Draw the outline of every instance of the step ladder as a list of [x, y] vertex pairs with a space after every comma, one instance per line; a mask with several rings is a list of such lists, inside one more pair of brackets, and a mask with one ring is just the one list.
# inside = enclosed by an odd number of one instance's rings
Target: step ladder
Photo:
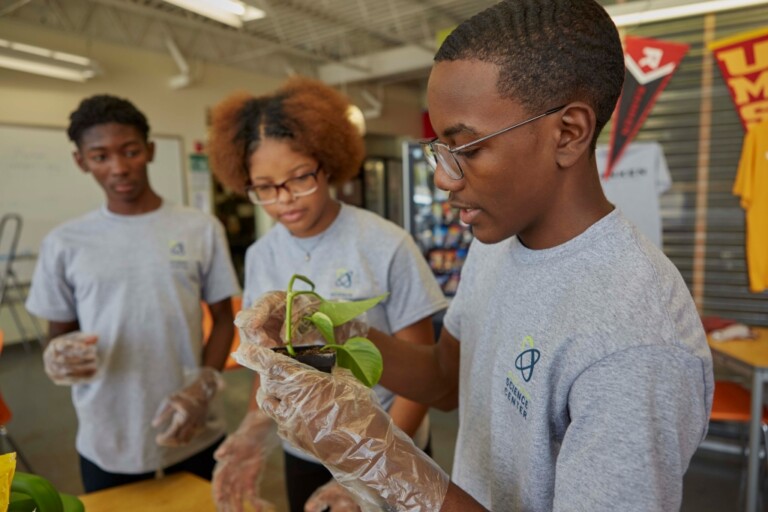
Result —
[[[46, 341], [37, 318], [28, 314], [24, 306], [27, 297], [27, 293], [30, 283], [20, 281], [14, 269], [14, 262], [18, 259], [17, 250], [22, 228], [22, 217], [15, 213], [7, 213], [0, 218], [0, 313], [4, 308], [8, 309], [15, 326], [23, 341], [25, 350], [30, 351], [29, 343], [30, 339], [27, 333], [27, 326], [31, 326], [34, 336], [43, 349]], [[25, 314], [28, 321], [26, 326], [22, 319]]]

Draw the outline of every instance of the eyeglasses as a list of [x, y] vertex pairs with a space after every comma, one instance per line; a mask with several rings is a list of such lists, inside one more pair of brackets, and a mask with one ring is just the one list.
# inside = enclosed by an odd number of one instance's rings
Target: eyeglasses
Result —
[[246, 188], [246, 192], [252, 203], [259, 205], [269, 205], [278, 202], [280, 189], [284, 189], [290, 194], [292, 199], [309, 195], [317, 191], [318, 187], [317, 176], [321, 169], [319, 165], [316, 170], [284, 181], [278, 184], [266, 184], [250, 185]]
[[563, 105], [546, 111], [542, 114], [536, 116], [477, 139], [468, 143], [452, 148], [446, 144], [440, 142], [436, 139], [429, 141], [420, 142], [427, 160], [434, 170], [439, 162], [448, 177], [455, 180], [461, 180], [464, 176], [464, 172], [456, 155], [470, 147], [529, 123], [562, 110], [567, 105]]

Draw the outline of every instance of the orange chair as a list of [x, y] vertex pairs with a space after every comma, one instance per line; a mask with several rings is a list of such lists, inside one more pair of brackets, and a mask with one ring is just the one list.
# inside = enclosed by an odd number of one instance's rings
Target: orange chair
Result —
[[[203, 335], [206, 343], [212, 329], [213, 321], [207, 304], [201, 302], [203, 313]], [[232, 297], [233, 314], [236, 315], [242, 308], [242, 298], [238, 296], [236, 297]], [[241, 367], [230, 355], [227, 359], [224, 369], [227, 370], [241, 368]], [[235, 330], [233, 341], [230, 352], [234, 352], [240, 345], [239, 331], [236, 327]]]
[[[18, 458], [31, 473], [33, 471], [28, 461], [20, 450], [17, 444], [13, 440], [7, 430], [5, 425], [12, 419], [12, 413], [0, 393], [0, 440], [2, 440], [3, 444], [7, 442], [11, 449], [16, 452]], [[0, 330], [0, 353], [2, 352], [4, 339], [4, 334], [2, 330]], [[3, 454], [4, 452], [4, 446], [0, 446]]]
[[[711, 421], [718, 421], [744, 423], [749, 423], [751, 416], [751, 393], [737, 382], [722, 380], [717, 380], [715, 384], [711, 417]], [[762, 428], [764, 433], [768, 432], [768, 407], [764, 407], [763, 414]]]
[[[717, 380], [715, 384], [712, 409], [710, 421], [730, 422], [742, 424], [745, 428], [749, 425], [751, 417], [751, 393], [737, 382], [722, 380]], [[762, 443], [761, 456], [768, 460], [768, 407], [763, 407], [761, 427], [763, 436]], [[746, 438], [742, 444], [742, 455], [747, 455]], [[744, 478], [742, 478], [740, 500], [743, 499], [744, 483]]]
[[[730, 422], [742, 424], [746, 426], [749, 425], [751, 417], [751, 393], [740, 384], [736, 382], [724, 380], [717, 380], [715, 384], [713, 399], [712, 411], [710, 417], [710, 421]], [[768, 454], [768, 407], [763, 407], [763, 413], [761, 425], [763, 436], [763, 449], [765, 454]], [[743, 452], [747, 449], [743, 447]]]

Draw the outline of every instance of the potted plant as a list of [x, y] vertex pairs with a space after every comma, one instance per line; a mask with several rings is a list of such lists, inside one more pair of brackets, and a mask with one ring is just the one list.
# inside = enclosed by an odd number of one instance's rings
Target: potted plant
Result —
[[[328, 301], [314, 291], [315, 285], [311, 280], [304, 276], [296, 274], [290, 278], [286, 294], [285, 329], [284, 336], [285, 346], [273, 349], [328, 373], [334, 364], [350, 370], [356, 378], [370, 388], [379, 381], [383, 370], [383, 362], [380, 352], [370, 340], [359, 336], [350, 338], [341, 344], [335, 339], [334, 329], [345, 324], [376, 305], [388, 295], [384, 294], [367, 300], [353, 301]], [[294, 324], [293, 313], [294, 299], [301, 295], [311, 295], [319, 301], [316, 310], [297, 321], [307, 322], [314, 326], [324, 339], [325, 345], [319, 345], [294, 347], [292, 343], [294, 334], [299, 326]], [[294, 284], [297, 279], [309, 285], [310, 289], [294, 290]]]

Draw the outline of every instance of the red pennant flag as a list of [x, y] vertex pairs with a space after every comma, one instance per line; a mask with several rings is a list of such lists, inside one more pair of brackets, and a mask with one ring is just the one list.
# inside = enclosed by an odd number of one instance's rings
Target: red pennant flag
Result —
[[690, 45], [630, 36], [625, 37], [625, 80], [622, 92], [613, 115], [609, 154], [604, 177], [609, 178], [614, 166], [620, 159], [624, 151], [638, 132], [649, 114], [659, 95], [666, 86], [688, 50]]
[[738, 111], [745, 130], [752, 126], [768, 119], [768, 29], [763, 28], [756, 31], [739, 34], [728, 38], [710, 43], [709, 47], [714, 53], [723, 77], [728, 85], [729, 91]]

